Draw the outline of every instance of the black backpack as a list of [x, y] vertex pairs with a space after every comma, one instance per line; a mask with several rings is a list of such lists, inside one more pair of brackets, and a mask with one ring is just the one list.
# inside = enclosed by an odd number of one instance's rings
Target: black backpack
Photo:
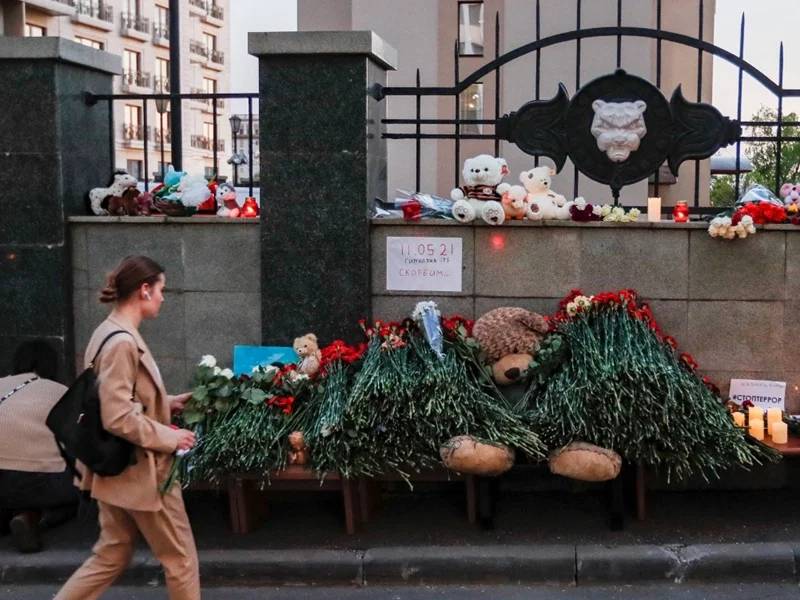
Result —
[[51, 410], [46, 420], [46, 425], [53, 433], [62, 455], [69, 468], [80, 477], [75, 467], [75, 460], [79, 460], [94, 473], [103, 476], [115, 476], [121, 473], [135, 461], [133, 444], [106, 431], [102, 424], [97, 376], [94, 369], [95, 363], [103, 347], [110, 338], [121, 333], [130, 333], [123, 330], [118, 330], [109, 334], [101, 343], [89, 367], [82, 372]]

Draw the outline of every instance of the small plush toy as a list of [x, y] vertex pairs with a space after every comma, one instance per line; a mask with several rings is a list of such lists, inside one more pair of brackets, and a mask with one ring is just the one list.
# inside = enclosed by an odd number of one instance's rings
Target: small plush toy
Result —
[[468, 223], [479, 217], [491, 225], [501, 225], [505, 219], [505, 212], [500, 202], [501, 196], [497, 189], [503, 178], [508, 172], [508, 166], [504, 159], [482, 154], [465, 161], [462, 174], [465, 185], [451, 190], [451, 197], [454, 201], [452, 212], [454, 218], [463, 223]]
[[135, 216], [139, 215], [139, 201], [140, 191], [135, 187], [131, 187], [124, 190], [121, 196], [111, 196], [106, 198], [107, 204], [105, 205], [109, 214], [115, 216]]
[[142, 216], [149, 216], [153, 209], [153, 194], [150, 192], [144, 192], [139, 194], [137, 198], [138, 204], [138, 214]]
[[178, 198], [185, 207], [198, 207], [211, 197], [211, 192], [208, 188], [208, 184], [205, 178], [201, 175], [185, 175], [180, 181], [178, 188]]
[[800, 184], [796, 183], [784, 183], [780, 189], [780, 195], [783, 200], [787, 213], [795, 215], [800, 211]]
[[491, 310], [479, 318], [474, 324], [473, 334], [491, 364], [494, 381], [501, 385], [508, 385], [524, 377], [549, 328], [547, 321], [540, 314], [520, 308], [502, 307]]
[[309, 447], [306, 445], [303, 432], [299, 431], [294, 431], [288, 435], [288, 440], [290, 448], [288, 452], [288, 464], [305, 465], [309, 462], [310, 452]]
[[136, 187], [137, 183], [137, 179], [123, 170], [117, 170], [114, 173], [111, 181], [107, 187], [92, 188], [89, 193], [89, 200], [91, 211], [96, 215], [108, 215], [109, 212], [106, 207], [113, 196], [121, 199], [114, 204], [119, 205], [125, 190]]
[[503, 183], [498, 186], [498, 192], [502, 193], [501, 203], [507, 220], [525, 220], [528, 206], [527, 199], [527, 194], [523, 188], [519, 186], [511, 186], [507, 183]]
[[298, 366], [298, 372], [310, 376], [316, 374], [320, 367], [321, 357], [321, 353], [319, 349], [316, 334], [309, 333], [295, 339], [293, 343], [294, 350], [301, 360]]
[[[552, 181], [551, 177], [555, 174], [555, 170], [546, 166], [540, 166], [521, 173], [519, 179], [525, 189], [527, 206], [526, 213], [527, 218], [533, 220], [567, 220], [571, 218], [570, 211], [572, 204], [567, 202], [564, 196], [556, 193], [551, 189]], [[519, 194], [518, 189], [513, 192]]]
[[217, 216], [236, 218], [240, 215], [240, 209], [237, 202], [235, 189], [232, 184], [225, 182], [216, 186], [216, 191], [215, 196], [218, 207]]

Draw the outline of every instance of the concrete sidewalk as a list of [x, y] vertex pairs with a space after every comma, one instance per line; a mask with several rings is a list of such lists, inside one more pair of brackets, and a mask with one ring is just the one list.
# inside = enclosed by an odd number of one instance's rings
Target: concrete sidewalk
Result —
[[[265, 523], [250, 535], [232, 536], [227, 523], [227, 504], [224, 494], [187, 492], [187, 505], [196, 535], [206, 586], [308, 584], [323, 585], [556, 583], [567, 586], [643, 582], [797, 582], [800, 571], [800, 521], [792, 516], [797, 494], [792, 490], [677, 492], [652, 492], [648, 520], [641, 522], [629, 519], [623, 532], [608, 529], [603, 493], [504, 491], [498, 502], [494, 529], [484, 530], [466, 523], [462, 486], [454, 484], [446, 486], [417, 486], [412, 493], [399, 484], [384, 491], [382, 509], [352, 537], [343, 532], [340, 497], [334, 493], [276, 493], [266, 496], [271, 511]], [[45, 535], [46, 551], [33, 555], [19, 555], [11, 549], [8, 538], [0, 538], [0, 584], [54, 584], [66, 578], [88, 555], [97, 534], [95, 511], [86, 509], [78, 519]], [[136, 586], [164, 580], [157, 563], [145, 548], [139, 549], [123, 581]]]

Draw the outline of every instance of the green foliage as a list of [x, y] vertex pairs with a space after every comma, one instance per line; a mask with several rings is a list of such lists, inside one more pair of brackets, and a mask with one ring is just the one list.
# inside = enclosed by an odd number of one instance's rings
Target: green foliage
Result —
[[651, 467], [664, 470], [668, 477], [684, 478], [696, 472], [707, 478], [732, 465], [752, 466], [775, 455], [764, 446], [750, 442], [741, 429], [736, 428], [725, 408], [694, 373], [681, 363], [667, 344], [659, 340], [644, 322], [631, 316], [622, 305], [598, 307], [560, 324], [558, 331], [571, 348], [571, 354], [561, 367], [546, 378], [535, 378], [525, 398], [530, 422], [550, 448], [557, 448], [573, 441], [584, 441], [615, 450], [628, 460], [642, 462]]
[[731, 175], [716, 175], [711, 178], [710, 200], [711, 206], [715, 207], [724, 208], [733, 207], [737, 199], [735, 187], [735, 178]]
[[[751, 143], [746, 146], [746, 154], [753, 164], [753, 171], [745, 176], [746, 185], [758, 183], [774, 191], [777, 162], [777, 142], [769, 143]], [[783, 141], [781, 149], [781, 166], [779, 176], [779, 185], [785, 182], [797, 182], [800, 177], [800, 142], [789, 142]], [[751, 120], [756, 121], [777, 121], [777, 112], [773, 109], [762, 106]], [[765, 126], [755, 126], [750, 128], [750, 136], [776, 136], [776, 128]], [[782, 129], [782, 136], [789, 137], [800, 137], [800, 125], [784, 125]], [[798, 118], [796, 113], [784, 114], [784, 122], [797, 122]]]

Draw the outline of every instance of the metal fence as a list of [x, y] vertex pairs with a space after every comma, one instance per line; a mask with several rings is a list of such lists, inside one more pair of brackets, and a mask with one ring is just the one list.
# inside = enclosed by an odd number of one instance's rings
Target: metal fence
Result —
[[[738, 55], [704, 40], [705, 1], [697, 0], [697, 37], [662, 29], [662, 0], [656, 0], [656, 29], [624, 26], [624, 0], [616, 0], [616, 26], [582, 29], [581, 12], [585, 0], [575, 0], [576, 16], [575, 29], [541, 38], [540, 0], [536, 0], [535, 39], [529, 43], [500, 55], [501, 28], [499, 11], [495, 16], [494, 59], [466, 76], [461, 75], [458, 41], [454, 43], [453, 85], [438, 87], [421, 85], [420, 70], [416, 71], [416, 85], [411, 87], [377, 86], [373, 93], [378, 100], [388, 96], [413, 96], [416, 100], [415, 116], [407, 118], [387, 118], [382, 121], [386, 128], [383, 137], [390, 140], [415, 140], [415, 189], [420, 189], [420, 167], [422, 160], [422, 142], [428, 140], [453, 140], [454, 148], [453, 183], [458, 186], [461, 167], [461, 141], [467, 139], [493, 140], [495, 156], [499, 154], [500, 136], [496, 127], [501, 118], [501, 72], [504, 64], [531, 53], [535, 54], [535, 69], [533, 73], [533, 99], [540, 100], [541, 59], [545, 49], [556, 45], [572, 43], [575, 49], [574, 89], [581, 90], [581, 41], [593, 38], [616, 38], [616, 68], [623, 68], [622, 48], [626, 38], [645, 38], [655, 40], [656, 52], [655, 86], [660, 89], [662, 74], [662, 44], [668, 42], [697, 49], [696, 99], [701, 102], [704, 74], [703, 57], [707, 53], [733, 64], [738, 70], [737, 113], [735, 118], [744, 128], [766, 127], [773, 131], [773, 135], [740, 135], [736, 141], [736, 165], [735, 184], [737, 198], [741, 188], [740, 166], [742, 143], [774, 143], [777, 149], [777, 163], [775, 171], [775, 193], [780, 186], [782, 143], [800, 141], [800, 137], [783, 136], [783, 127], [800, 123], [785, 120], [783, 109], [784, 99], [800, 96], [800, 90], [784, 87], [784, 52], [782, 42], [778, 50], [778, 82], [772, 79], [745, 59], [745, 14], [741, 18]], [[470, 86], [491, 75], [495, 78], [495, 118], [483, 119], [464, 119], [459, 116], [459, 95]], [[777, 119], [773, 121], [742, 121], [743, 74], [748, 74], [777, 98]], [[421, 118], [421, 96], [452, 97], [453, 115], [450, 119]], [[718, 209], [700, 206], [700, 169], [695, 167], [693, 213], [714, 212]], [[494, 127], [491, 133], [464, 133], [464, 125], [480, 125]], [[424, 132], [424, 127], [452, 125], [452, 133]], [[579, 170], [574, 169], [573, 196], [579, 196]], [[652, 173], [655, 196], [659, 195], [659, 169]], [[397, 131], [398, 126], [405, 126], [406, 131]], [[538, 166], [540, 156], [533, 155]], [[513, 111], [519, 107], [505, 107]], [[413, 131], [408, 131], [407, 126], [413, 126]]]
[[[258, 135], [258, 125], [254, 123], [254, 100], [258, 99], [258, 93], [211, 93], [193, 92], [172, 95], [163, 93], [145, 94], [122, 94], [100, 95], [87, 93], [85, 97], [87, 104], [92, 105], [102, 102], [107, 103], [109, 118], [109, 149], [113, 164], [116, 151], [117, 136], [120, 132], [123, 140], [141, 142], [145, 177], [144, 186], [147, 191], [150, 185], [149, 172], [151, 154], [150, 145], [155, 144], [156, 148], [155, 152], [160, 152], [160, 161], [162, 172], [169, 161], [165, 160], [165, 143], [175, 143], [183, 146], [182, 136], [173, 138], [171, 130], [159, 122], [155, 131], [150, 127], [147, 108], [153, 105], [160, 116], [166, 114], [168, 104], [174, 96], [183, 101], [199, 101], [216, 108], [209, 109], [212, 115], [212, 134], [210, 138], [204, 134], [194, 133], [187, 137], [193, 147], [212, 151], [213, 172], [219, 174], [220, 153], [224, 153], [225, 146], [219, 135], [219, 111], [228, 99], [238, 99], [247, 100], [247, 121], [242, 123], [247, 128], [248, 148], [248, 175], [249, 195], [253, 196], [254, 170], [254, 136]], [[118, 132], [114, 124], [114, 103], [136, 101], [142, 103], [142, 123], [124, 124]]]

